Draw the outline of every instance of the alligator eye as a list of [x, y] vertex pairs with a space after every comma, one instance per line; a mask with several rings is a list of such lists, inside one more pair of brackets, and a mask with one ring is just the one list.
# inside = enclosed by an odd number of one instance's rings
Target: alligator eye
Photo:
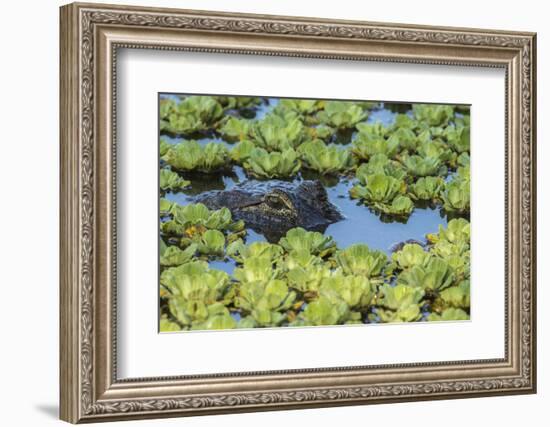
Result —
[[277, 197], [271, 196], [267, 196], [265, 200], [266, 200], [266, 202], [271, 208], [276, 209], [281, 209], [285, 207], [284, 202], [283, 204], [282, 200]]

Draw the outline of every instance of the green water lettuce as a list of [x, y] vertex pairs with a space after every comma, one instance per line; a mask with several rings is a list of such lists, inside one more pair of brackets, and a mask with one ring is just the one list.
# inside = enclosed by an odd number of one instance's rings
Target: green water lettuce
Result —
[[227, 246], [227, 255], [236, 260], [237, 262], [242, 263], [247, 259], [252, 258], [262, 258], [267, 259], [272, 263], [276, 262], [283, 254], [283, 249], [278, 245], [262, 241], [258, 241], [245, 245], [243, 241], [240, 239]]
[[[161, 122], [161, 131], [177, 134], [192, 134], [197, 132], [204, 131], [216, 126], [223, 114], [223, 108], [220, 104], [214, 97], [206, 96], [189, 96], [172, 108]], [[161, 118], [163, 113], [165, 112], [161, 110]]]
[[384, 154], [379, 153], [371, 156], [368, 162], [360, 165], [356, 171], [356, 177], [363, 186], [367, 183], [369, 175], [386, 175], [401, 180], [405, 179], [407, 172], [398, 161], [391, 160]]
[[304, 125], [298, 117], [286, 119], [276, 114], [270, 114], [262, 120], [255, 122], [250, 131], [250, 136], [255, 145], [269, 151], [282, 151], [291, 148], [297, 148], [305, 139], [307, 135]]
[[187, 140], [171, 146], [162, 158], [168, 164], [174, 169], [184, 171], [188, 171], [211, 172], [226, 168], [228, 163], [228, 150], [224, 145], [216, 142], [210, 142], [203, 146], [197, 142], [192, 140]]
[[251, 109], [256, 107], [262, 103], [262, 99], [258, 97], [232, 96], [217, 96], [216, 99], [224, 109], [228, 110], [232, 110]]
[[296, 251], [297, 252], [302, 251], [322, 257], [324, 257], [332, 253], [336, 250], [336, 244], [331, 236], [326, 236], [320, 232], [308, 231], [302, 228], [292, 228], [286, 234], [286, 236], [281, 238], [279, 244], [288, 252]]
[[467, 214], [470, 210], [470, 179], [463, 179], [459, 177], [452, 180], [446, 184], [445, 189], [442, 195], [443, 202], [443, 206], [446, 211], [461, 214]]
[[377, 211], [390, 216], [407, 217], [411, 214], [414, 209], [414, 204], [410, 198], [406, 196], [402, 195], [397, 195], [390, 204], [384, 203], [375, 203], [371, 206]]
[[420, 320], [423, 317], [420, 309], [420, 302], [424, 296], [424, 292], [421, 288], [397, 283], [396, 287], [385, 284], [380, 287], [380, 295], [378, 301], [379, 308], [377, 312], [382, 322], [411, 322]]
[[393, 128], [398, 129], [405, 129], [412, 130], [416, 129], [418, 125], [417, 121], [410, 117], [409, 115], [405, 114], [396, 114], [395, 117], [394, 121]]
[[237, 327], [237, 322], [231, 315], [227, 307], [220, 303], [215, 303], [207, 306], [207, 317], [196, 319], [191, 326], [191, 330], [214, 330], [233, 329]]
[[206, 230], [200, 237], [197, 242], [197, 248], [200, 253], [204, 255], [209, 255], [224, 256], [225, 240], [224, 234], [221, 231], [213, 229], [214, 230]]
[[231, 149], [230, 155], [233, 161], [238, 164], [242, 164], [249, 159], [252, 152], [256, 147], [252, 141], [246, 140], [242, 140]]
[[280, 271], [273, 267], [273, 263], [269, 258], [255, 257], [245, 258], [242, 264], [242, 267], [236, 268], [233, 274], [234, 278], [242, 283], [251, 282], [261, 282], [265, 283], [271, 280], [279, 278]]
[[323, 101], [318, 100], [302, 99], [281, 99], [278, 104], [275, 108], [275, 111], [278, 112], [282, 110], [295, 112], [298, 116], [309, 116], [315, 113], [320, 110], [323, 106]]
[[351, 164], [351, 158], [349, 150], [340, 148], [335, 145], [327, 145], [320, 140], [314, 140], [301, 145], [298, 150], [304, 163], [304, 166], [322, 174], [336, 174], [349, 168]]
[[470, 240], [470, 223], [466, 219], [460, 218], [450, 220], [446, 228], [441, 225], [439, 227], [439, 231], [438, 236], [436, 241], [446, 240], [447, 242], [455, 244], [469, 244]]
[[428, 176], [419, 178], [416, 182], [408, 187], [409, 191], [409, 195], [415, 200], [429, 201], [434, 202], [440, 200], [441, 194], [445, 187], [445, 181], [440, 177], [436, 177]]
[[317, 265], [323, 265], [323, 260], [318, 256], [310, 254], [312, 253], [308, 250], [304, 249], [292, 250], [292, 249], [282, 257], [277, 260], [279, 266], [283, 271], [288, 271], [301, 268], [304, 269], [310, 266]]
[[460, 308], [465, 310], [469, 310], [470, 306], [470, 280], [463, 280], [458, 285], [450, 287], [441, 292], [440, 295], [441, 300], [449, 307]]
[[320, 122], [334, 128], [341, 129], [351, 129], [358, 123], [366, 119], [368, 114], [360, 107], [356, 103], [343, 101], [327, 101], [325, 104], [324, 109], [317, 114], [318, 118]]
[[339, 275], [341, 272], [333, 272], [329, 266], [325, 264], [312, 264], [305, 266], [295, 266], [286, 273], [286, 278], [290, 286], [304, 294], [306, 299], [317, 297], [319, 288], [323, 280], [334, 275]]
[[231, 300], [231, 284], [228, 276], [225, 272], [209, 269], [206, 263], [195, 261], [165, 270], [161, 275], [161, 284], [169, 290], [168, 302], [170, 311], [179, 323], [187, 327], [191, 327], [195, 324], [206, 321], [212, 313], [210, 306], [215, 304], [223, 306]]
[[298, 319], [292, 324], [296, 326], [311, 326], [334, 325], [342, 324], [350, 317], [350, 311], [348, 306], [344, 301], [324, 296], [320, 296], [318, 299], [308, 304], [302, 312], [298, 315]]
[[337, 264], [341, 267], [345, 274], [350, 274], [371, 277], [380, 276], [384, 267], [388, 260], [386, 254], [381, 251], [376, 250], [372, 250], [365, 244], [353, 244], [344, 249], [337, 252], [335, 258]]
[[392, 256], [392, 260], [403, 270], [418, 266], [421, 267], [425, 267], [428, 263], [430, 259], [430, 253], [424, 250], [420, 245], [416, 244], [405, 244], [401, 250], [393, 253]]
[[363, 276], [334, 276], [323, 279], [320, 288], [320, 294], [327, 296], [336, 296], [343, 301], [352, 309], [365, 309], [369, 307], [374, 296], [374, 288], [369, 279]]
[[452, 106], [446, 105], [418, 104], [413, 104], [413, 112], [414, 116], [418, 121], [423, 122], [430, 126], [444, 126], [448, 124], [448, 122], [452, 120], [454, 116], [454, 109]]
[[231, 213], [228, 208], [222, 208], [218, 210], [209, 210], [204, 204], [198, 203], [194, 204], [192, 203], [184, 206], [178, 205], [172, 208], [174, 219], [177, 223], [187, 228], [194, 226], [201, 226], [208, 229], [224, 230], [229, 228], [233, 223]]
[[388, 146], [393, 147], [398, 146], [400, 150], [414, 151], [418, 144], [417, 134], [409, 128], [403, 127], [399, 127], [394, 131], [392, 132], [388, 139]]
[[244, 167], [248, 173], [255, 177], [267, 179], [280, 178], [285, 178], [293, 176], [300, 170], [301, 163], [295, 150], [290, 148], [280, 152], [269, 152], [262, 148], [256, 148], [251, 151], [249, 158], [244, 163]]
[[350, 191], [350, 196], [353, 198], [359, 198], [369, 202], [390, 203], [396, 196], [402, 192], [404, 183], [400, 180], [389, 176], [377, 174], [367, 176], [365, 185], [354, 185]]
[[295, 301], [296, 293], [290, 290], [283, 280], [271, 280], [267, 282], [255, 281], [243, 283], [239, 288], [235, 301], [235, 306], [251, 316], [257, 326], [277, 326], [287, 319], [285, 311], [289, 309]]
[[182, 330], [181, 326], [169, 319], [165, 316], [161, 316], [159, 324], [159, 328], [160, 332], [177, 332]]
[[454, 284], [455, 276], [452, 269], [447, 262], [439, 258], [430, 258], [424, 266], [415, 266], [400, 273], [397, 278], [397, 283], [400, 284], [411, 287], [418, 287], [423, 289], [427, 292], [439, 292]]
[[450, 126], [446, 127], [444, 132], [444, 136], [453, 150], [458, 153], [464, 153], [470, 151], [470, 126], [458, 125], [456, 126]]
[[162, 266], [169, 267], [181, 265], [186, 263], [192, 260], [194, 255], [197, 250], [197, 245], [193, 244], [182, 250], [176, 246], [169, 246], [164, 249], [166, 250], [161, 250], [160, 259], [160, 265]]
[[440, 314], [435, 313], [431, 313], [427, 318], [428, 321], [454, 321], [469, 320], [470, 316], [463, 310], [459, 308], [452, 308], [452, 307], [445, 310]]
[[182, 178], [176, 173], [168, 169], [164, 168], [160, 170], [160, 189], [164, 191], [178, 191], [187, 187], [191, 184], [191, 182]]
[[225, 140], [230, 142], [237, 141], [241, 141], [247, 139], [250, 133], [252, 127], [252, 123], [250, 120], [235, 118], [237, 117], [230, 117], [224, 121], [223, 125], [219, 128], [219, 132]]
[[167, 138], [161, 138], [159, 144], [159, 153], [160, 157], [164, 156], [169, 149], [172, 145], [165, 139]]
[[424, 157], [417, 155], [413, 155], [404, 157], [403, 161], [404, 165], [411, 174], [417, 177], [422, 177], [439, 174], [442, 164], [441, 160], [437, 157]]
[[396, 155], [399, 148], [399, 140], [394, 138], [386, 139], [381, 135], [359, 132], [352, 143], [351, 151], [359, 160], [367, 160], [372, 156], [379, 154], [383, 154], [390, 158]]
[[359, 133], [369, 135], [381, 137], [385, 137], [389, 134], [390, 130], [389, 128], [385, 127], [382, 123], [377, 121], [378, 122], [372, 123], [363, 122], [357, 124], [356, 127]]
[[449, 162], [454, 162], [456, 158], [456, 154], [444, 143], [439, 140], [430, 141], [432, 140], [420, 143], [419, 144], [416, 151], [419, 155], [425, 159], [430, 158], [434, 158], [439, 160], [443, 164]]

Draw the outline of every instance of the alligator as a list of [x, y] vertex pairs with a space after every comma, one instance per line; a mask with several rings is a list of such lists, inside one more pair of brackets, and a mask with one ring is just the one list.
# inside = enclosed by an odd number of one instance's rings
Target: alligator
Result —
[[329, 201], [326, 190], [318, 180], [311, 181], [307, 180], [297, 184], [284, 181], [273, 180], [264, 182], [251, 180], [237, 186], [229, 190], [208, 192], [196, 197], [194, 201], [202, 203], [211, 209], [228, 208], [235, 219], [244, 221], [247, 227], [264, 236], [269, 242], [277, 242], [290, 228], [301, 227], [307, 230], [324, 232], [329, 225], [344, 218], [336, 206]]

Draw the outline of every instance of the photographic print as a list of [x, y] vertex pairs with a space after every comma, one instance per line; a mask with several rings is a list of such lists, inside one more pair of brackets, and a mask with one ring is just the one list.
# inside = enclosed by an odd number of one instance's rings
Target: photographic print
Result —
[[470, 106], [353, 100], [316, 99], [160, 93], [159, 98], [159, 316], [161, 332], [247, 328], [299, 327], [402, 322], [469, 321], [470, 305]]

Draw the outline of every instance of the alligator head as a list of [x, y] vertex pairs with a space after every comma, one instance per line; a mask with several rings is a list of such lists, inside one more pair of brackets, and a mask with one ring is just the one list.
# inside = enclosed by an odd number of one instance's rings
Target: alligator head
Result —
[[308, 230], [324, 231], [328, 225], [344, 218], [339, 211], [328, 199], [327, 193], [320, 181], [304, 181], [298, 184], [274, 180], [264, 182], [256, 181], [248, 181], [230, 190], [222, 191], [214, 191], [198, 196], [195, 201], [202, 203], [211, 209], [228, 208], [235, 219], [244, 221], [246, 226], [263, 235], [270, 241], [278, 241], [290, 228], [301, 227]]

